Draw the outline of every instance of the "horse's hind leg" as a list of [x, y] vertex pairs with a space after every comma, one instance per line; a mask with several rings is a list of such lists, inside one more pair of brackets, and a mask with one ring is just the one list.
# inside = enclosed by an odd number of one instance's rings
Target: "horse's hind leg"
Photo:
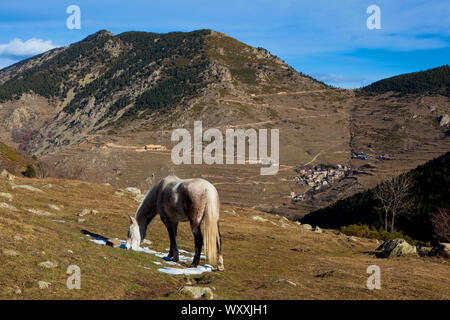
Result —
[[218, 269], [219, 271], [223, 271], [224, 269], [223, 261], [222, 250], [222, 238], [221, 236], [219, 222], [217, 222], [218, 231], [219, 239], [217, 246], [218, 246], [218, 254], [219, 252], [218, 261]]
[[177, 262], [179, 261], [179, 256], [177, 244], [176, 240], [178, 223], [175, 224], [166, 226], [169, 234], [170, 242], [170, 248], [168, 256], [172, 261]]
[[195, 248], [195, 252], [194, 256], [193, 261], [190, 267], [197, 267], [200, 261], [201, 252], [203, 244], [203, 238], [201, 230], [200, 225], [195, 225], [191, 223], [191, 229], [193, 233], [194, 237]]

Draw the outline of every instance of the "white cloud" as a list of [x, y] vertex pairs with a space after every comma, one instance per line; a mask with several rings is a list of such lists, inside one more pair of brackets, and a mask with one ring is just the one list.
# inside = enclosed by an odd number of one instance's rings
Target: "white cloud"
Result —
[[29, 56], [36, 55], [54, 48], [58, 46], [53, 44], [51, 40], [45, 40], [33, 38], [29, 39], [24, 42], [19, 38], [15, 38], [7, 44], [0, 44], [0, 55], [17, 56]]
[[317, 73], [313, 73], [312, 76], [317, 79], [324, 82], [331, 83], [343, 83], [360, 82], [364, 80], [366, 80], [360, 77], [350, 76], [341, 75], [335, 74]]

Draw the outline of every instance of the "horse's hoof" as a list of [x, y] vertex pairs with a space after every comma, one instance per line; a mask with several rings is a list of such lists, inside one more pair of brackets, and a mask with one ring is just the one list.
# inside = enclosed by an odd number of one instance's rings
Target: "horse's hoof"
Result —
[[162, 258], [167, 261], [177, 262], [179, 261], [179, 257], [173, 257], [175, 256], [169, 257], [171, 256], [166, 256]]
[[220, 266], [218, 266], [218, 271], [224, 271], [224, 266], [222, 265]]
[[198, 267], [198, 264], [195, 264], [193, 263], [189, 265], [189, 268], [194, 268]]

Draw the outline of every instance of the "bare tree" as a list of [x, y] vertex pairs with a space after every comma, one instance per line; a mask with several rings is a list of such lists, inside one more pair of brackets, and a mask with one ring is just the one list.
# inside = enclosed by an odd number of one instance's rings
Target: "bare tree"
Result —
[[440, 208], [437, 212], [432, 215], [431, 220], [434, 232], [435, 232], [440, 239], [440, 240], [450, 242], [450, 209], [446, 208]]
[[395, 219], [400, 215], [409, 213], [409, 210], [411, 206], [410, 198], [411, 194], [411, 188], [413, 184], [412, 178], [408, 175], [403, 174], [392, 179], [384, 182], [375, 190], [375, 198], [379, 200], [381, 204], [380, 208], [384, 210], [385, 226], [385, 231], [388, 231], [388, 220], [389, 214], [391, 218], [389, 232], [395, 232]]

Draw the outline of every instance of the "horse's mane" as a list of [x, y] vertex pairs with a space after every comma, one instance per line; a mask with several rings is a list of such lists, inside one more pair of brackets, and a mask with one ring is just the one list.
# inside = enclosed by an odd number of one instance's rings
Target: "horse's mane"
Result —
[[157, 183], [149, 190], [141, 203], [138, 208], [135, 215], [136, 220], [140, 223], [138, 224], [142, 226], [141, 221], [145, 226], [153, 220], [157, 213], [156, 208], [157, 210], [157, 202], [159, 194], [162, 189], [164, 185], [171, 181], [175, 180], [184, 181], [176, 176], [169, 176], [162, 179]]
[[[135, 217], [138, 222], [140, 226], [147, 226], [156, 215], [157, 213], [156, 208], [157, 202], [157, 198], [162, 184], [162, 180], [156, 184], [149, 190], [141, 203], [138, 208], [135, 214]], [[145, 236], [145, 232], [144, 228], [141, 232], [141, 238], [143, 239]]]

